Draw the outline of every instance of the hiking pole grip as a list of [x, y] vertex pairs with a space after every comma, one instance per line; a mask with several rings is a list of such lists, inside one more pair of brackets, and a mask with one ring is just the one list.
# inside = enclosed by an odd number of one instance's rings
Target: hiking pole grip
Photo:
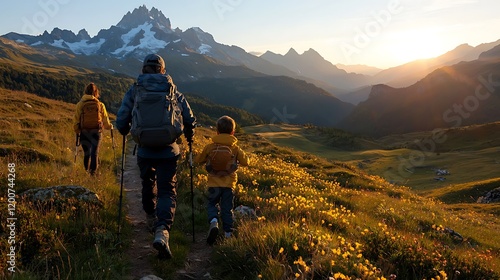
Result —
[[190, 176], [191, 196], [192, 216], [192, 226], [193, 244], [195, 241], [195, 229], [194, 210], [194, 199], [193, 180], [193, 161], [192, 142], [189, 142], [189, 158], [190, 172]]
[[76, 133], [76, 144], [75, 144], [77, 147], [80, 146], [80, 133]]
[[119, 202], [118, 217], [118, 240], [120, 239], [121, 229], [121, 217], [122, 207], [123, 195], [124, 175], [125, 155], [126, 137], [127, 136], [123, 135], [122, 148], [122, 154], [121, 169], [120, 188]]
[[80, 134], [78, 133], [76, 133], [75, 149], [74, 163], [76, 163], [78, 152], [78, 146], [80, 146]]

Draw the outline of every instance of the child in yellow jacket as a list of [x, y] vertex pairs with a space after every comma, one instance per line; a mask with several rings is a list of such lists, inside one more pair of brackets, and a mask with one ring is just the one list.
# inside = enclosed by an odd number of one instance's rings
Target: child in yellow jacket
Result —
[[[219, 173], [209, 172], [207, 185], [208, 187], [208, 202], [207, 207], [208, 219], [210, 226], [207, 239], [207, 243], [211, 245], [215, 243], [219, 232], [218, 219], [218, 212], [217, 203], [220, 207], [220, 214], [223, 225], [224, 232], [226, 237], [230, 237], [233, 231], [233, 218], [232, 211], [234, 204], [234, 198], [233, 189], [236, 185], [237, 181], [237, 175], [234, 169], [232, 171]], [[234, 120], [228, 116], [223, 116], [217, 120], [217, 135], [212, 138], [212, 143], [205, 146], [201, 154], [196, 157], [195, 162], [199, 164], [207, 163], [214, 150], [222, 146], [229, 147], [235, 158], [235, 163], [244, 166], [248, 166], [249, 162], [249, 158], [241, 148], [237, 144], [238, 140], [234, 135], [236, 124]]]

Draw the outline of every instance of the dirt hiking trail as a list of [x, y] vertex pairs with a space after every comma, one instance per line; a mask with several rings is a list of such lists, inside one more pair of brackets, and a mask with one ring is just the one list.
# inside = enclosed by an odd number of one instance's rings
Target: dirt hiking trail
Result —
[[[125, 254], [130, 258], [130, 275], [125, 279], [130, 280], [156, 280], [161, 279], [165, 280], [204, 279], [212, 279], [209, 272], [211, 266], [210, 257], [213, 248], [206, 244], [206, 234], [200, 233], [196, 233], [196, 242], [192, 244], [189, 252], [184, 262], [184, 267], [180, 269], [173, 275], [165, 275], [154, 277], [156, 274], [152, 265], [151, 261], [157, 257], [157, 251], [152, 247], [153, 234], [148, 231], [145, 219], [146, 215], [142, 208], [141, 195], [141, 183], [139, 171], [137, 164], [137, 157], [132, 155], [133, 148], [128, 151], [125, 159], [124, 186], [124, 190], [126, 219], [132, 226], [132, 234], [130, 247], [126, 249]], [[170, 260], [162, 260], [166, 263]], [[175, 220], [173, 226], [175, 230]], [[169, 245], [172, 246], [172, 240]], [[174, 254], [173, 258], [177, 257]]]

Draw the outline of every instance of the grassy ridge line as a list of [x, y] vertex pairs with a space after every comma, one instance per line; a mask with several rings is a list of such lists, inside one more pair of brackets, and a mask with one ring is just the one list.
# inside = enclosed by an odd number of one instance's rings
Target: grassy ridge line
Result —
[[[18, 65], [4, 65], [0, 63], [0, 87], [11, 89], [21, 90], [36, 94], [40, 96], [72, 103], [77, 103], [80, 99], [84, 88], [89, 82], [93, 82], [97, 84], [101, 91], [101, 100], [106, 106], [108, 112], [116, 113], [121, 103], [122, 96], [134, 82], [132, 78], [117, 74], [108, 74], [101, 71], [95, 72], [88, 70], [75, 71], [79, 69], [68, 70], [63, 68], [58, 69], [59, 73], [54, 73], [48, 68], [42, 67], [30, 68], [29, 72]], [[249, 113], [242, 109], [215, 104], [204, 98], [185, 93], [189, 100], [191, 107], [195, 112], [199, 122], [203, 124], [210, 125], [214, 124], [216, 119], [222, 115], [229, 114], [233, 116], [240, 124], [245, 126], [259, 124], [263, 122], [261, 118]]]
[[[426, 150], [432, 148], [428, 142], [432, 137], [430, 132], [413, 133], [402, 135], [394, 135], [377, 140], [367, 140], [353, 135], [339, 139], [350, 139], [353, 148], [346, 149], [342, 141], [337, 145], [326, 141], [319, 130], [312, 128], [292, 126], [256, 126], [244, 129], [249, 132], [258, 134], [281, 146], [289, 147], [332, 160], [340, 160], [356, 166], [368, 173], [382, 176], [396, 183], [409, 186], [415, 191], [421, 194], [446, 186], [491, 179], [497, 177], [496, 167], [500, 162], [500, 143], [496, 144], [500, 138], [499, 129], [493, 130], [489, 135], [485, 135], [485, 131], [489, 131], [492, 127], [498, 128], [500, 123], [482, 125], [448, 130], [445, 135], [447, 140], [443, 143], [438, 143], [444, 152], [422, 150], [415, 141], [424, 141]], [[442, 182], [433, 179], [437, 177], [435, 169], [447, 169], [451, 174]], [[476, 193], [470, 193], [476, 199], [480, 196]], [[475, 146], [472, 139], [480, 139]], [[309, 137], [319, 133], [320, 137]]]

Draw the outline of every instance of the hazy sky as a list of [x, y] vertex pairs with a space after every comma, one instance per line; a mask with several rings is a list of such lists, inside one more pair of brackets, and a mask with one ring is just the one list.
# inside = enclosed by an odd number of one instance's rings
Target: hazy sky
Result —
[[140, 1], [130, 0], [89, 0], [85, 1], [69, 0], [23, 0], [2, 2], [0, 22], [0, 36], [12, 32], [38, 35], [45, 30], [51, 31], [55, 27], [71, 30], [75, 33], [84, 28], [93, 36], [101, 29], [107, 29], [112, 25], [116, 25], [126, 13], [144, 4], [149, 9], [155, 7], [163, 12], [170, 20], [173, 28], [178, 27], [183, 30], [192, 27], [198, 27], [212, 34], [217, 42], [228, 45], [236, 45], [250, 52], [264, 52], [268, 50], [284, 55], [292, 46], [300, 54], [312, 47], [331, 63], [363, 64], [384, 68], [397, 65], [417, 59], [438, 56], [464, 43], [474, 46], [500, 39], [500, 0], [318, 0], [314, 1], [292, 0], [147, 0]]

